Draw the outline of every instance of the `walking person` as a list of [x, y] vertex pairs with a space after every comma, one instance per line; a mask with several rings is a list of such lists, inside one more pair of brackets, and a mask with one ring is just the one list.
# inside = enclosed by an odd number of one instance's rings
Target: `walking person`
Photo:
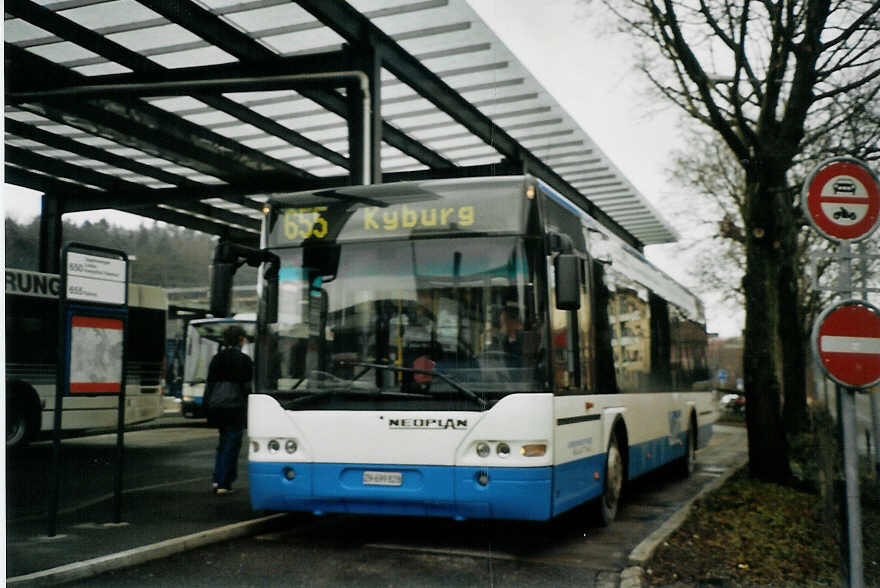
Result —
[[241, 326], [232, 325], [223, 332], [223, 346], [212, 359], [209, 366], [204, 397], [207, 412], [208, 424], [218, 429], [219, 439], [216, 454], [212, 485], [215, 494], [222, 495], [232, 491], [232, 484], [237, 476], [237, 465], [246, 423], [247, 397], [251, 392], [253, 369], [252, 360], [240, 350], [246, 339], [246, 332]]

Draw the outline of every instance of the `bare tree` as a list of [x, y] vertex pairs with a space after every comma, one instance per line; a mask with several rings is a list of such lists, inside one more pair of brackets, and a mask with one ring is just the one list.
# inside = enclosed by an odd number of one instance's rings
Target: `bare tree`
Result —
[[[690, 224], [701, 223], [711, 227], [711, 234], [708, 238], [703, 235], [691, 236], [681, 246], [698, 260], [691, 272], [701, 291], [721, 294], [723, 298], [742, 306], [744, 298], [741, 280], [745, 256], [745, 230], [743, 222], [743, 196], [746, 192], [744, 171], [725, 144], [718, 136], [699, 131], [689, 136], [684, 151], [676, 153], [672, 167], [673, 179], [701, 196], [702, 205], [689, 201], [679, 214], [688, 215]], [[801, 339], [806, 342], [816, 317], [830, 302], [833, 296], [830, 291], [814, 288], [814, 280], [826, 286], [834, 284], [837, 273], [831, 258], [834, 246], [813, 230], [801, 230], [797, 237], [796, 265], [799, 269], [795, 283], [801, 307], [793, 311], [794, 320], [798, 320]], [[847, 128], [845, 138], [838, 131], [809, 153], [801, 155], [804, 161], [819, 161], [841, 154], [838, 145], [864, 145], [855, 155], [864, 159], [863, 151], [875, 148], [876, 142], [872, 137], [880, 127], [870, 117], [855, 128], [866, 132], [851, 133]], [[784, 385], [783, 419], [788, 436], [796, 435], [803, 430], [807, 401], [805, 386]], [[878, 260], [865, 260], [855, 268], [856, 281], [877, 288]], [[812, 170], [797, 164], [790, 174], [795, 189], [803, 184], [805, 174]], [[792, 369], [799, 369], [803, 362], [798, 361]], [[786, 348], [786, 339], [781, 339], [781, 348]], [[802, 227], [807, 225], [806, 218], [801, 218]], [[780, 360], [784, 365], [787, 357], [783, 354]]]
[[[870, 116], [880, 89], [880, 0], [602, 0], [619, 17], [624, 29], [643, 41], [645, 57], [641, 68], [660, 94], [718, 134], [742, 169], [741, 236], [745, 265], [742, 287], [746, 311], [744, 365], [751, 475], [765, 480], [782, 481], [789, 479], [788, 450], [782, 413], [783, 390], [804, 390], [807, 350], [798, 280], [803, 272], [798, 264], [799, 232], [803, 225], [797, 186], [792, 175], [806, 153], [829, 150], [828, 137], [844, 135], [842, 130]], [[787, 411], [802, 412], [796, 401], [803, 394], [790, 393]], [[877, 156], [877, 142], [860, 149], [863, 156]], [[852, 153], [852, 146], [840, 145], [840, 150]], [[803, 417], [796, 413], [790, 416], [796, 423]]]

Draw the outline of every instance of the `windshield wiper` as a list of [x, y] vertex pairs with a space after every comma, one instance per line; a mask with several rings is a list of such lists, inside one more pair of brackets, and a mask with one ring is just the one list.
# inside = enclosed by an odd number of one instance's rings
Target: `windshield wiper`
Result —
[[341, 360], [338, 364], [370, 368], [375, 369], [383, 369], [396, 372], [409, 373], [434, 376], [439, 378], [469, 398], [477, 402], [482, 408], [486, 408], [487, 404], [485, 400], [472, 391], [464, 387], [443, 373], [432, 370], [425, 370], [387, 364], [382, 364], [358, 361]]
[[[377, 390], [362, 390], [353, 388], [354, 380], [344, 380], [328, 372], [314, 370], [308, 380], [310, 384], [303, 390], [304, 394], [287, 401], [288, 405], [300, 404], [314, 400], [321, 397], [339, 395], [370, 396], [377, 397]], [[397, 392], [378, 394], [383, 397], [430, 398], [431, 395], [412, 393]], [[280, 396], [297, 393], [298, 386], [307, 378], [301, 378], [296, 384], [285, 393], [276, 394]], [[370, 370], [366, 369], [360, 374], [355, 379]]]

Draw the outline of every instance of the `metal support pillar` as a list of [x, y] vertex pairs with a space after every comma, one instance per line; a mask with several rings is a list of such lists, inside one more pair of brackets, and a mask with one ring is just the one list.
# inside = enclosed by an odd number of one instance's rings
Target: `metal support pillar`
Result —
[[364, 73], [368, 79], [369, 97], [365, 101], [362, 90], [356, 83], [347, 84], [350, 174], [353, 184], [369, 184], [382, 182], [381, 171], [382, 119], [381, 112], [381, 59], [375, 44], [363, 44], [353, 56], [353, 68]]
[[63, 196], [43, 194], [39, 233], [39, 250], [38, 271], [45, 273], [59, 274], [60, 255], [63, 233], [62, 217], [64, 210]]

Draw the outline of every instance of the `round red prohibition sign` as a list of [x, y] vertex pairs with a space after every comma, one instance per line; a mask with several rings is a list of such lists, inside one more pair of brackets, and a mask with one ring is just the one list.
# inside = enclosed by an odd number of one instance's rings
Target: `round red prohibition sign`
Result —
[[834, 240], [858, 240], [872, 233], [876, 228], [880, 219], [880, 187], [876, 178], [870, 170], [856, 161], [843, 160], [830, 163], [815, 173], [808, 186], [807, 207], [812, 224], [825, 237]]
[[845, 386], [853, 388], [870, 388], [880, 380], [880, 310], [867, 302], [856, 300], [848, 300], [825, 310], [817, 321], [813, 334], [814, 351], [822, 368], [831, 379]]

